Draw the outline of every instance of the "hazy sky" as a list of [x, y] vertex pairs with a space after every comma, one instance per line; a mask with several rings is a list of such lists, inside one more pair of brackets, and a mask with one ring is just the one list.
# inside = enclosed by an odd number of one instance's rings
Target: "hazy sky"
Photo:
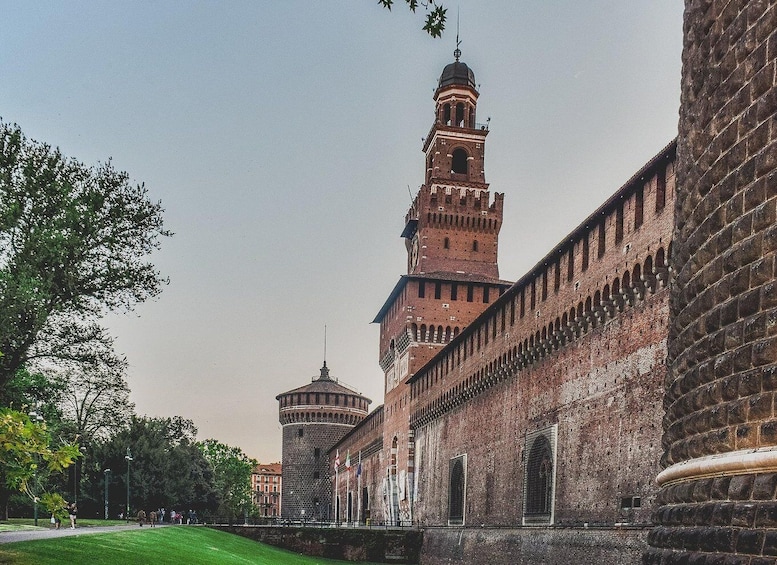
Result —
[[192, 418], [202, 439], [213, 436], [265, 462], [279, 460], [281, 451], [276, 394], [308, 383], [322, 365], [327, 325], [327, 362], [334, 376], [373, 399], [373, 408], [382, 403], [382, 374], [378, 365], [378, 326], [369, 324], [406, 267], [402, 228], [410, 198], [423, 180], [424, 161], [420, 146], [434, 119], [433, 91], [442, 68], [452, 61], [459, 7], [462, 60], [474, 70], [479, 89], [478, 122], [492, 118], [486, 149], [486, 181], [506, 197], [499, 258], [501, 277], [515, 281], [676, 135], [682, 39], [682, 3], [677, 0], [449, 1], [449, 26], [442, 39], [431, 39], [420, 29], [424, 18], [410, 13], [399, 0], [391, 13], [372, 0], [328, 1], [0, 1], [0, 118], [19, 124], [29, 137], [59, 146], [65, 154], [90, 164], [110, 159], [164, 204], [166, 224], [175, 234], [152, 259], [170, 283], [161, 296], [127, 316], [111, 316], [105, 321], [130, 363], [129, 383], [139, 414]]

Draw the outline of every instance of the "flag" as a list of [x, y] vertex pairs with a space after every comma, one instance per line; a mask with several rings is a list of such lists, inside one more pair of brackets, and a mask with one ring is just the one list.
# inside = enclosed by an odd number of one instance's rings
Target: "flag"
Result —
[[340, 463], [339, 448], [336, 453], [335, 464], [335, 470], [339, 469]]
[[346, 469], [349, 473], [351, 469], [350, 455], [350, 451], [348, 449], [345, 463]]
[[360, 461], [358, 464], [356, 474], [359, 478], [362, 473], [362, 465]]

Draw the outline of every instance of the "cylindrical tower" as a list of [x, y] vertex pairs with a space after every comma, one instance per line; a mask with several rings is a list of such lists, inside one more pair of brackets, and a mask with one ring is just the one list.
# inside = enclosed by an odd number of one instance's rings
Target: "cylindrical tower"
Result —
[[676, 215], [672, 266], [676, 274], [670, 297], [669, 373], [666, 381], [663, 470], [658, 477], [660, 488], [646, 564], [750, 564], [776, 563], [777, 547], [777, 418], [775, 396], [777, 389], [777, 231], [775, 205], [777, 201], [777, 22], [777, 1], [735, 1], [686, 0], [682, 87], [678, 151]]
[[282, 448], [282, 502], [281, 515], [284, 519], [305, 521], [309, 520], [328, 521], [333, 516], [331, 483], [329, 477], [327, 450], [366, 417], [370, 400], [351, 389], [340, 384], [329, 376], [329, 371], [325, 361], [318, 376], [310, 384], [281, 394], [276, 397], [279, 403], [279, 420], [283, 427]]

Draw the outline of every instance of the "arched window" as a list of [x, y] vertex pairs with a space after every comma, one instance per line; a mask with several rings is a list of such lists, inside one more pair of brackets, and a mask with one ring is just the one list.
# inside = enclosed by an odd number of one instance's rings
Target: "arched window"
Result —
[[463, 103], [459, 102], [456, 106], [456, 126], [460, 127], [464, 127], [465, 109]]
[[552, 523], [554, 484], [554, 452], [555, 427], [527, 436], [526, 444], [528, 453], [525, 470], [524, 509], [524, 523]]
[[452, 155], [452, 159], [451, 172], [458, 174], [467, 174], [468, 170], [468, 156], [466, 151], [462, 148], [458, 148], [453, 151]]
[[450, 125], [451, 123], [451, 108], [450, 104], [445, 104], [443, 107], [443, 117], [442, 122], [446, 125]]
[[448, 515], [449, 524], [464, 524], [464, 518], [465, 475], [464, 462], [464, 457], [461, 456], [451, 460], [450, 464], [449, 487], [449, 517]]

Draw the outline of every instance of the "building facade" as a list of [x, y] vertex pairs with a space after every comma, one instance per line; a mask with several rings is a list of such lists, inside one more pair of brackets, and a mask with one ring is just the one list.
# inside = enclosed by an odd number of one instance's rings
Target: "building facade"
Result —
[[281, 516], [282, 500], [282, 466], [280, 462], [275, 463], [263, 464], [256, 465], [252, 473], [251, 482], [251, 488], [254, 505], [258, 508], [260, 516], [264, 518], [277, 518]]
[[[357, 497], [354, 520], [425, 526], [424, 563], [502, 563], [508, 554], [511, 563], [569, 563], [569, 543], [580, 545], [579, 562], [636, 563], [646, 545], [661, 451], [662, 400], [669, 315], [668, 268], [674, 218], [676, 143], [663, 148], [517, 283], [499, 280], [497, 253], [504, 195], [490, 194], [485, 180], [484, 151], [488, 127], [476, 123], [477, 98], [473, 71], [457, 58], [442, 72], [435, 95], [435, 119], [423, 146], [426, 177], [406, 217], [407, 274], [402, 276], [374, 320], [380, 324], [380, 363], [385, 375], [385, 402], [330, 449], [330, 459], [347, 451], [359, 458], [358, 476], [345, 483], [342, 462], [335, 487], [342, 497]], [[588, 542], [570, 542], [570, 532], [580, 531]], [[490, 552], [477, 548], [486, 538]]]
[[342, 385], [330, 377], [329, 370], [325, 361], [318, 378], [314, 378], [310, 384], [282, 393], [276, 397], [279, 403], [279, 420], [282, 426], [282, 500], [281, 515], [285, 520], [304, 521], [327, 521], [333, 519], [340, 503], [339, 499], [333, 499], [332, 482], [329, 475], [331, 467], [326, 451], [366, 417], [370, 400], [352, 389]]

